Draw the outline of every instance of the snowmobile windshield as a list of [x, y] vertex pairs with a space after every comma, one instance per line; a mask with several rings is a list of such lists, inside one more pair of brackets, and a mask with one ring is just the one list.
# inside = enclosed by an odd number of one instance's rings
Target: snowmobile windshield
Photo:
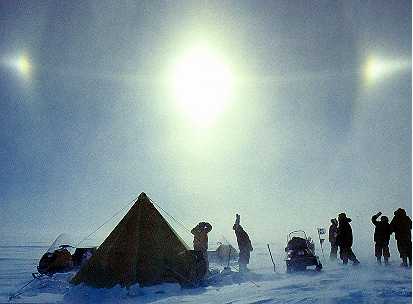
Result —
[[75, 247], [75, 243], [73, 238], [69, 235], [65, 233], [63, 233], [59, 235], [51, 245], [47, 252], [52, 253], [57, 250], [65, 248], [66, 249], [70, 252], [73, 253], [76, 248]]
[[299, 231], [294, 231], [289, 234], [287, 240], [288, 241], [294, 238], [294, 237], [299, 238], [306, 240], [307, 240], [307, 236], [305, 232], [301, 230], [297, 230]]

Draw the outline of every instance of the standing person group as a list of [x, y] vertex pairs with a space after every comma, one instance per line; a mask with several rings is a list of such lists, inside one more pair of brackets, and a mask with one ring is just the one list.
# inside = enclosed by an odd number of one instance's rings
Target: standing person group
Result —
[[[239, 271], [244, 272], [248, 271], [247, 266], [249, 263], [250, 257], [250, 253], [253, 249], [250, 239], [248, 235], [240, 224], [240, 215], [236, 213], [236, 220], [233, 226], [233, 229], [235, 232], [239, 249]], [[195, 251], [201, 251], [206, 263], [208, 268], [208, 256], [207, 252], [208, 246], [208, 233], [213, 229], [210, 223], [205, 222], [201, 222], [190, 231], [194, 235], [193, 246]]]
[[[390, 235], [395, 232], [395, 237], [397, 242], [397, 246], [402, 262], [401, 266], [406, 267], [412, 266], [412, 247], [411, 236], [412, 222], [404, 209], [400, 208], [394, 212], [394, 216], [390, 224], [388, 217], [379, 212], [371, 217], [371, 221], [375, 227], [374, 237], [375, 247], [374, 251], [378, 264], [382, 263], [383, 256], [385, 265], [389, 264], [390, 251], [389, 246]], [[353, 241], [353, 234], [351, 224], [350, 226], [351, 219], [347, 217], [345, 213], [340, 213], [337, 220], [331, 218], [331, 225], [329, 229], [329, 241], [331, 245], [330, 260], [336, 260], [338, 248], [340, 257], [344, 264], [348, 264], [349, 259], [355, 265], [360, 263], [352, 249]], [[239, 271], [242, 272], [248, 271], [247, 265], [249, 264], [250, 254], [253, 249], [250, 238], [243, 228], [240, 223], [240, 215], [236, 213], [236, 219], [233, 228], [236, 236], [239, 249]], [[207, 252], [208, 246], [208, 234], [212, 229], [211, 223], [201, 222], [190, 231], [194, 236], [193, 245], [195, 251], [201, 251], [208, 268], [208, 256]], [[380, 216], [380, 221], [377, 220]]]
[[344, 263], [342, 264], [347, 264], [349, 260], [353, 262], [353, 265], [356, 265], [360, 263], [352, 250], [353, 238], [352, 229], [350, 223], [351, 219], [347, 217], [345, 213], [340, 213], [338, 216], [338, 229], [336, 241], [337, 244], [340, 249], [340, 257]]
[[[389, 244], [391, 234], [395, 232], [395, 237], [397, 242], [397, 246], [402, 262], [401, 266], [406, 267], [412, 266], [411, 257], [412, 259], [412, 247], [411, 236], [412, 222], [404, 209], [400, 208], [394, 212], [394, 216], [390, 224], [388, 217], [379, 212], [372, 216], [371, 220], [375, 228], [374, 236], [375, 248], [375, 254], [378, 264], [382, 263], [383, 256], [385, 265], [389, 265], [389, 259], [390, 255]], [[337, 256], [337, 249], [340, 248], [340, 257], [345, 265], [350, 260], [355, 265], [360, 264], [352, 249], [353, 239], [352, 229], [350, 225], [351, 219], [347, 217], [345, 213], [338, 214], [338, 221], [332, 218], [329, 233], [329, 239], [331, 246], [330, 259], [335, 260]], [[380, 216], [380, 221], [377, 220]]]

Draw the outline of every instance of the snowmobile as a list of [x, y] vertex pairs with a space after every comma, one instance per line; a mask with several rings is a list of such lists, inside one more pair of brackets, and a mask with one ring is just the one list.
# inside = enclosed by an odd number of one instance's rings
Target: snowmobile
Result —
[[38, 273], [32, 273], [33, 277], [38, 277], [44, 275], [52, 276], [54, 273], [63, 272], [68, 272], [76, 268], [81, 266], [95, 253], [96, 249], [95, 247], [87, 248], [76, 248], [70, 240], [71, 238], [66, 234], [60, 234], [52, 244], [45, 254], [41, 258], [37, 267]]
[[315, 249], [314, 242], [306, 235], [305, 231], [301, 230], [297, 230], [289, 233], [287, 237], [287, 245], [285, 249], [286, 255], [286, 267], [288, 273], [296, 271], [304, 271], [309, 266], [315, 266], [315, 270], [319, 272], [322, 268], [322, 265], [320, 261], [318, 256], [315, 255]]

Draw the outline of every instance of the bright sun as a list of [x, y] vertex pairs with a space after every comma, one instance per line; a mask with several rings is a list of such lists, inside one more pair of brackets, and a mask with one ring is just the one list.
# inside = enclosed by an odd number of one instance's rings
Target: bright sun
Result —
[[28, 81], [31, 79], [33, 68], [30, 58], [26, 53], [21, 53], [21, 54], [4, 58], [2, 63], [6, 66], [15, 71], [23, 80]]
[[221, 56], [205, 45], [199, 44], [189, 49], [180, 56], [170, 70], [170, 82], [173, 94], [181, 108], [188, 116], [191, 121], [199, 126], [209, 126], [216, 120], [217, 116], [225, 110], [231, 100], [234, 82], [233, 75], [229, 66]]
[[373, 56], [369, 56], [364, 67], [364, 78], [367, 85], [370, 86], [374, 84], [378, 81], [389, 76], [395, 74], [393, 73], [399, 72], [411, 68], [411, 62], [409, 59], [405, 59], [399, 58], [397, 59], [381, 58]]

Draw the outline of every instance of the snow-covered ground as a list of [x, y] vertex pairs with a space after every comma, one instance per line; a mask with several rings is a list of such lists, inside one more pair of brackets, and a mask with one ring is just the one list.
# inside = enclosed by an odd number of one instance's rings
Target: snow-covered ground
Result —
[[344, 266], [336, 262], [322, 261], [324, 266], [322, 272], [309, 271], [302, 273], [286, 274], [283, 248], [282, 244], [271, 246], [276, 265], [275, 273], [265, 244], [256, 245], [251, 258], [250, 273], [242, 277], [238, 275], [217, 276], [213, 283], [207, 286], [193, 289], [182, 289], [176, 284], [166, 284], [144, 288], [134, 286], [128, 290], [118, 287], [110, 289], [95, 289], [84, 286], [71, 286], [67, 281], [74, 273], [56, 275], [51, 278], [42, 278], [33, 282], [23, 294], [9, 302], [9, 296], [31, 279], [31, 274], [36, 268], [38, 260], [48, 247], [46, 244], [30, 244], [30, 246], [0, 246], [0, 303], [198, 303], [253, 303], [257, 304], [266, 303], [412, 303], [411, 269], [400, 268], [396, 252], [392, 252], [391, 265], [387, 267], [376, 265], [374, 256], [359, 257], [362, 263], [358, 266]]

